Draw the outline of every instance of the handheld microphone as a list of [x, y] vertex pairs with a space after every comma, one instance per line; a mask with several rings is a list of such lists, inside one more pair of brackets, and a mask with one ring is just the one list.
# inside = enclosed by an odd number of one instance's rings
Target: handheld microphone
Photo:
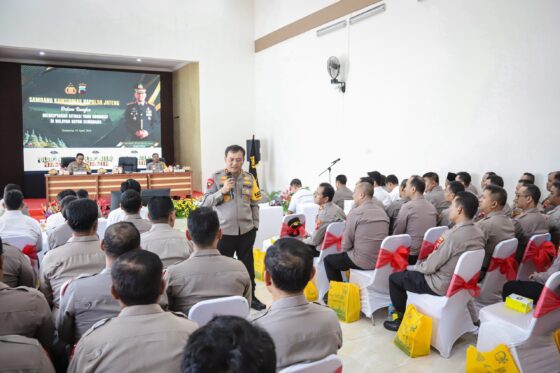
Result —
[[[234, 191], [232, 188], [229, 193], [231, 199], [233, 200], [234, 198]], [[226, 175], [228, 179], [233, 178], [233, 177], [232, 173], [228, 171], [226, 174]]]

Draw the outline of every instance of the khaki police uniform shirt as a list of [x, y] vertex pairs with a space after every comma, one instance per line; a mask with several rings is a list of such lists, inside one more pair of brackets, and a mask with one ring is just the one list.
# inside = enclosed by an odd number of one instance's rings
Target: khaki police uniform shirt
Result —
[[208, 188], [203, 198], [202, 205], [205, 206], [214, 207], [218, 214], [222, 231], [224, 235], [241, 235], [259, 227], [259, 208], [258, 204], [261, 198], [261, 194], [258, 186], [253, 178], [252, 174], [242, 171], [236, 179], [233, 200], [231, 199], [230, 194], [223, 195], [221, 189], [228, 178], [224, 169], [213, 174], [206, 184]]
[[347, 200], [353, 200], [353, 191], [346, 186], [342, 186], [341, 188], [336, 190], [333, 198], [332, 202], [337, 205], [342, 209], [344, 210], [344, 201]]
[[170, 310], [183, 312], [187, 314], [191, 307], [200, 301], [236, 295], [244, 296], [251, 305], [252, 287], [248, 272], [242, 262], [222, 255], [215, 249], [205, 249], [194, 252], [190, 258], [176, 265], [171, 266], [166, 270], [167, 292]]
[[51, 250], [58, 247], [63, 245], [68, 242], [68, 241], [72, 236], [72, 230], [68, 224], [64, 223], [51, 231], [47, 233], [49, 248]]
[[268, 309], [248, 317], [251, 322], [265, 329], [273, 339], [276, 348], [277, 364], [277, 370], [291, 365], [319, 360], [337, 352], [342, 347], [342, 334], [340, 324], [334, 311], [325, 306], [308, 302], [304, 295], [297, 295], [277, 300]]
[[116, 318], [102, 320], [95, 325], [81, 338], [76, 347], [75, 352], [68, 369], [68, 373], [109, 372], [179, 372], [184, 348], [190, 335], [197, 329], [197, 324], [187, 319], [185, 315], [168, 312], [164, 312], [159, 305], [155, 304], [124, 307]]
[[402, 206], [406, 203], [410, 201], [410, 199], [406, 197], [394, 201], [387, 207], [386, 212], [390, 220], [389, 233], [391, 235], [393, 234], [394, 226], [394, 224], [398, 216], [398, 214]]
[[316, 226], [315, 230], [312, 235], [304, 240], [304, 243], [314, 246], [319, 250], [324, 238], [328, 225], [334, 222], [342, 221], [346, 219], [346, 216], [343, 210], [337, 205], [332, 202], [329, 202], [320, 207], [316, 220]]
[[541, 272], [536, 274], [534, 280], [544, 285], [549, 278], [549, 277], [556, 272], [560, 271], [560, 256], [557, 256], [554, 260], [551, 266], [547, 271]]
[[483, 233], [485, 244], [485, 255], [482, 267], [483, 270], [486, 271], [490, 263], [496, 245], [501, 242], [515, 237], [515, 230], [514, 225], [511, 219], [504, 215], [502, 211], [496, 211], [490, 213], [483, 219], [475, 223], [475, 224]]
[[154, 161], [147, 163], [146, 169], [155, 172], [164, 172], [164, 171], [166, 167], [165, 163], [160, 161], [158, 162], [152, 162]]
[[419, 250], [422, 244], [425, 232], [430, 228], [437, 226], [437, 212], [435, 207], [422, 196], [404, 204], [400, 210], [394, 225], [393, 235], [404, 234], [409, 234], [411, 237], [411, 242], [410, 255], [419, 256]]
[[164, 268], [166, 268], [171, 265], [185, 260], [193, 253], [193, 245], [191, 241], [187, 240], [185, 233], [173, 228], [167, 223], [155, 223], [148, 232], [142, 233], [141, 238], [141, 247], [145, 250], [152, 252], [158, 255], [162, 261]]
[[147, 232], [151, 229], [152, 225], [152, 223], [151, 222], [147, 220], [142, 218], [139, 213], [135, 214], [129, 214], [127, 213], [125, 217], [122, 221], [123, 222], [129, 222], [133, 224], [138, 230], [141, 234]]
[[47, 353], [36, 339], [26, 337], [18, 335], [6, 335], [0, 337], [0, 372], [23, 373], [55, 373], [53, 366], [48, 357]]
[[439, 185], [436, 185], [431, 191], [424, 194], [425, 199], [433, 205], [436, 209], [438, 213], [441, 213], [444, 209], [449, 208], [450, 204], [445, 200], [443, 188]]
[[54, 325], [51, 313], [50, 308], [44, 297], [38, 290], [27, 287], [22, 287], [12, 288], [0, 281], [0, 335], [17, 334], [32, 338], [36, 338], [42, 345], [47, 350], [52, 344], [54, 336]]
[[68, 171], [71, 175], [75, 173], [76, 172], [87, 172], [89, 173], [91, 171], [89, 165], [85, 163], [83, 163], [80, 165], [75, 161], [74, 161], [70, 163], [67, 168]]
[[513, 220], [515, 228], [515, 235], [519, 242], [517, 254], [517, 260], [521, 261], [523, 254], [530, 239], [533, 235], [538, 234], [548, 233], [548, 227], [544, 217], [538, 210], [537, 208], [531, 208], [522, 213]]
[[[453, 228], [445, 232], [439, 240], [437, 248], [423, 261], [415, 265], [414, 270], [424, 274], [425, 279], [432, 291], [441, 296], [446, 295], [449, 286], [457, 263], [460, 257], [464, 252], [482, 249], [484, 248], [484, 237], [482, 231], [470, 220], [456, 224]], [[468, 282], [471, 279], [463, 279]]]
[[560, 205], [558, 206], [546, 213], [545, 218], [549, 228], [551, 229], [555, 228], [556, 229], [560, 229]]
[[66, 244], [48, 252], [45, 256], [41, 265], [40, 287], [47, 300], [53, 307], [53, 312], [55, 319], [59, 307], [60, 291], [64, 283], [69, 280], [82, 274], [93, 274], [102, 271], [105, 266], [105, 256], [101, 250], [99, 238], [96, 236], [90, 236], [72, 237]]
[[363, 201], [359, 206], [353, 208], [348, 214], [342, 241], [342, 249], [356, 266], [363, 269], [373, 269], [377, 260], [378, 253], [383, 239], [388, 235], [389, 223], [389, 219], [383, 208], [380, 207], [371, 200]]
[[23, 254], [19, 248], [3, 243], [3, 252], [2, 256], [3, 260], [3, 282], [7, 285], [11, 287], [25, 286], [35, 288], [36, 286], [35, 279], [35, 275], [29, 259], [25, 254]]
[[[67, 283], [62, 289], [60, 303], [60, 311], [57, 318], [56, 323], [59, 338], [71, 345], [75, 343], [96, 323], [101, 320], [118, 316], [121, 308], [117, 300], [112, 296], [111, 291], [112, 282], [111, 273], [111, 268], [105, 268], [100, 273], [93, 275], [81, 275]], [[159, 303], [163, 310], [167, 309], [167, 297], [164, 295], [160, 297]]]

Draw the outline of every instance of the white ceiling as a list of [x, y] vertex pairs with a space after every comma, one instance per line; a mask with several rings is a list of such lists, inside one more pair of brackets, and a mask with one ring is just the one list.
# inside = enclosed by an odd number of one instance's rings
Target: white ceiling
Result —
[[[62, 65], [73, 66], [138, 70], [170, 71], [174, 71], [186, 65], [190, 61], [147, 58], [136, 56], [102, 55], [97, 54], [81, 53], [13, 47], [0, 45], [0, 61], [21, 63]], [[44, 51], [44, 55], [39, 54]], [[136, 60], [140, 58], [140, 63]]]

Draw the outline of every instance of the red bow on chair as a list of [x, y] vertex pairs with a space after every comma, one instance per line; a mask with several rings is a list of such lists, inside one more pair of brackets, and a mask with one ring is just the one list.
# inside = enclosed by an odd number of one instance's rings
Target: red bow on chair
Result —
[[464, 280], [460, 275], [454, 274], [447, 292], [446, 296], [450, 297], [464, 289], [468, 291], [473, 297], [479, 297], [481, 288], [478, 285], [478, 279], [481, 272], [477, 272], [468, 282]]
[[424, 240], [420, 248], [419, 253], [419, 260], [423, 260], [427, 258], [435, 249], [436, 245], [435, 246], [435, 242], [431, 242], [427, 241]]
[[27, 244], [22, 250], [22, 253], [26, 255], [30, 258], [32, 262], [38, 260], [38, 257], [36, 247], [35, 245], [31, 245]]
[[512, 281], [516, 279], [517, 271], [517, 267], [518, 265], [515, 259], [515, 253], [507, 258], [496, 258], [492, 257], [489, 267], [487, 271], [491, 272], [499, 268], [500, 273], [504, 274], [509, 281]]
[[287, 237], [285, 236], [292, 237], [300, 237], [305, 235], [305, 228], [303, 225], [293, 226], [289, 226], [285, 224], [282, 224], [280, 235], [280, 237]]
[[533, 314], [535, 318], [540, 318], [548, 313], [553, 311], [560, 307], [560, 296], [553, 291], [547, 287], [544, 287], [540, 297]]
[[405, 270], [408, 264], [409, 248], [404, 246], [400, 246], [393, 252], [384, 249], [380, 249], [378, 258], [376, 263], [375, 268], [376, 269], [383, 267], [388, 264], [390, 264], [394, 271], [400, 272]]
[[336, 245], [337, 252], [338, 251], [340, 251], [342, 247], [342, 234], [341, 236], [337, 236], [327, 231], [325, 235], [324, 241], [322, 247], [325, 249], [330, 247]]
[[552, 263], [551, 257], [556, 257], [556, 251], [554, 246], [551, 241], [546, 241], [542, 243], [538, 247], [532, 240], [528, 246], [523, 262], [526, 262], [530, 260], [534, 263], [537, 272], [544, 272], [549, 268]]

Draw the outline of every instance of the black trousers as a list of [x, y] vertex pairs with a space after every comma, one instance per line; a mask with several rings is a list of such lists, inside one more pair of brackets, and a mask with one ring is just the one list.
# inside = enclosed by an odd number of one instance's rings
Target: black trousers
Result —
[[343, 280], [342, 276], [340, 272], [342, 271], [346, 271], [350, 269], [362, 269], [355, 265], [346, 253], [341, 253], [339, 254], [333, 254], [329, 255], [324, 258], [324, 264], [327, 277], [329, 281], [333, 281], [342, 282]]
[[502, 296], [504, 301], [511, 294], [515, 294], [532, 299], [535, 307], [539, 299], [545, 285], [539, 283], [535, 281], [510, 281], [504, 284], [503, 289]]
[[243, 262], [249, 274], [252, 285], [253, 296], [255, 292], [255, 278], [254, 267], [253, 248], [257, 230], [254, 229], [244, 234], [238, 235], [223, 235], [221, 239], [218, 243], [218, 249], [223, 256], [233, 257], [234, 253], [236, 253], [239, 260]]
[[402, 272], [397, 272], [390, 275], [389, 280], [389, 287], [390, 297], [395, 310], [402, 315], [406, 311], [407, 295], [407, 290], [419, 294], [439, 295], [432, 291], [425, 279], [424, 274], [414, 271], [404, 271]]
[[415, 265], [417, 263], [419, 256], [420, 255], [409, 255], [408, 257], [408, 261], [409, 265]]

